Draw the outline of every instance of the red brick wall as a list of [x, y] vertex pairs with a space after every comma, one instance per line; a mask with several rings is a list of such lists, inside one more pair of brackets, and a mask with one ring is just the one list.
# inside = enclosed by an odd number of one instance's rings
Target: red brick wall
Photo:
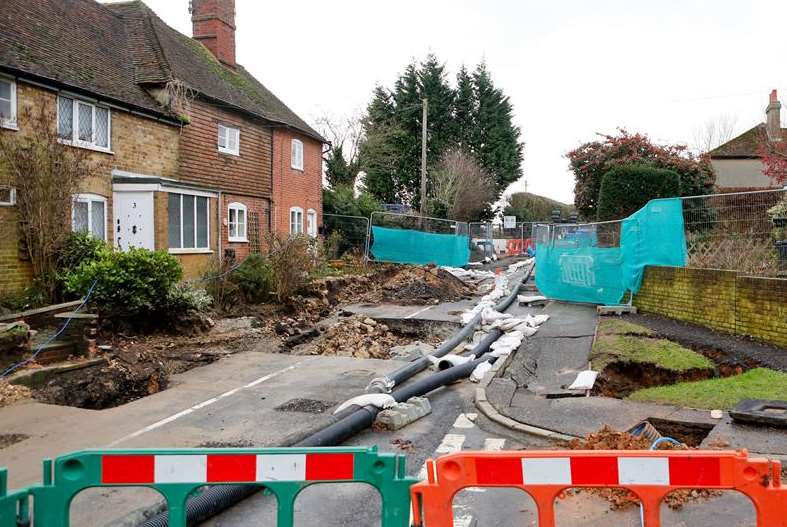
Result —
[[192, 7], [192, 21], [194, 38], [206, 46], [219, 60], [233, 66], [235, 65], [235, 0], [193, 0]]
[[[254, 239], [251, 231], [253, 227], [249, 219], [253, 213], [257, 213], [259, 219], [258, 230], [258, 240], [261, 247], [264, 242], [266, 234], [269, 232], [268, 219], [270, 204], [269, 200], [263, 198], [259, 198], [229, 194], [225, 194], [221, 197], [223, 202], [222, 209], [222, 223], [221, 228], [222, 250], [227, 249], [231, 249], [235, 251], [235, 257], [239, 261], [245, 258], [252, 252]], [[247, 242], [229, 242], [228, 213], [228, 208], [231, 203], [241, 203], [247, 207]], [[259, 250], [259, 246], [255, 249]]]
[[[179, 179], [183, 181], [192, 182], [234, 193], [268, 199], [271, 195], [271, 147], [272, 137], [271, 130], [258, 122], [237, 113], [226, 110], [195, 99], [192, 105], [190, 116], [190, 124], [183, 128], [180, 144]], [[240, 128], [240, 157], [218, 152], [218, 123]]]
[[[315, 140], [283, 128], [275, 128], [273, 139], [273, 159], [274, 196], [273, 229], [278, 234], [289, 235], [289, 220], [290, 208], [294, 206], [301, 207], [304, 212], [304, 233], [306, 229], [306, 216], [308, 209], [316, 210], [318, 226], [322, 224], [322, 144]], [[291, 168], [291, 142], [294, 137], [301, 140], [304, 146], [304, 171]]]

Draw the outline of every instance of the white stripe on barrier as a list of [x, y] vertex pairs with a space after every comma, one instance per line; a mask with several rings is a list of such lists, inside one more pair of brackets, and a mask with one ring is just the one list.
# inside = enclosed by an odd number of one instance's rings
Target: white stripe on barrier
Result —
[[281, 455], [261, 455], [257, 456], [256, 480], [261, 482], [270, 481], [304, 481], [306, 478], [306, 456], [303, 454], [285, 454]]
[[207, 455], [156, 455], [154, 458], [154, 479], [155, 483], [176, 483], [207, 482]]
[[572, 484], [571, 462], [569, 458], [522, 458], [523, 482], [526, 484], [547, 485], [552, 484]]
[[670, 485], [669, 459], [665, 458], [654, 458], [620, 457], [618, 460], [618, 477], [620, 485]]

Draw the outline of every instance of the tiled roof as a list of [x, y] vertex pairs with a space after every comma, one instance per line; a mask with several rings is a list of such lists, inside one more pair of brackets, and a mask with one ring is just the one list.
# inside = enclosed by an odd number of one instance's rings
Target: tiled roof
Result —
[[149, 82], [165, 82], [169, 79], [178, 79], [207, 97], [258, 117], [294, 128], [316, 139], [324, 141], [321, 136], [240, 65], [233, 70], [221, 64], [205, 46], [195, 40], [178, 32], [167, 25], [149, 8], [141, 0], [105, 5], [126, 20], [132, 29], [128, 30], [135, 36], [134, 62]]
[[[767, 140], [766, 128], [764, 123], [760, 123], [751, 129], [723, 144], [709, 152], [711, 158], [717, 159], [722, 158], [756, 158], [760, 157], [760, 145]], [[787, 139], [787, 129], [782, 128], [782, 135]]]
[[96, 96], [162, 115], [168, 115], [137, 82], [137, 68], [129, 60], [134, 41], [127, 31], [127, 24], [110, 9], [92, 0], [3, 0], [0, 16], [0, 67], [21, 72], [68, 87], [75, 91], [86, 91]]
[[147, 85], [160, 85], [177, 79], [213, 101], [277, 124], [293, 128], [320, 141], [324, 139], [240, 65], [234, 70], [224, 66], [201, 44], [169, 27], [141, 1], [101, 4], [93, 0], [3, 0], [3, 7], [0, 11], [0, 67], [22, 72], [136, 108], [171, 117], [143, 88]]

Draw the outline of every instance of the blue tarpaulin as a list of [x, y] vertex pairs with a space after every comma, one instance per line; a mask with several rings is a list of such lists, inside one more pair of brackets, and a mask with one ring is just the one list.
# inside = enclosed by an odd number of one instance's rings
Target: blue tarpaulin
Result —
[[468, 236], [464, 235], [430, 233], [414, 230], [389, 228], [373, 226], [372, 231], [371, 253], [375, 260], [399, 263], [419, 265], [432, 264], [455, 267], [463, 267], [469, 262], [470, 252], [470, 241]]
[[682, 201], [678, 197], [651, 201], [638, 211], [620, 223], [620, 243], [605, 248], [598, 240], [598, 232], [617, 228], [612, 224], [591, 224], [562, 229], [560, 239], [548, 239], [536, 246], [536, 283], [540, 291], [547, 297], [561, 300], [605, 304], [617, 304], [621, 302], [626, 292], [636, 293], [640, 288], [645, 266], [649, 265], [686, 266], [687, 255], [682, 206]]

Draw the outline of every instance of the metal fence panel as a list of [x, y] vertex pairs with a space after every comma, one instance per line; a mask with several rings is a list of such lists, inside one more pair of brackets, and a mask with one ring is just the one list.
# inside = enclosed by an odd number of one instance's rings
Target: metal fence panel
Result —
[[325, 242], [326, 256], [330, 259], [338, 259], [346, 256], [365, 257], [367, 252], [370, 219], [365, 217], [347, 215], [323, 214], [323, 233]]

